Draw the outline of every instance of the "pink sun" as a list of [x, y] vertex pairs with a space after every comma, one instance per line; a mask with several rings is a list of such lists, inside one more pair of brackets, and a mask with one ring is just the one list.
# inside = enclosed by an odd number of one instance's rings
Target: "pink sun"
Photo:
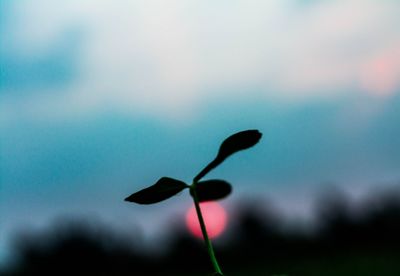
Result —
[[[213, 238], [217, 237], [222, 234], [226, 227], [227, 221], [227, 214], [225, 210], [221, 205], [216, 202], [205, 202], [200, 204], [200, 206], [203, 216], [209, 237], [209, 238]], [[186, 213], [186, 224], [189, 230], [195, 237], [202, 238], [202, 234], [196, 212], [194, 204]]]

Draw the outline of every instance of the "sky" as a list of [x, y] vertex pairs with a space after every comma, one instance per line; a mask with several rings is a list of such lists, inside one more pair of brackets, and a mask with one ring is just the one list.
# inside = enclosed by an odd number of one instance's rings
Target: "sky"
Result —
[[315, 193], [333, 184], [355, 193], [398, 184], [400, 177], [400, 19], [400, 2], [396, 0], [237, 0], [229, 1], [145, 0], [58, 0], [2, 0], [0, 6], [0, 257], [3, 261], [9, 254], [10, 242], [18, 229], [40, 229], [59, 216], [72, 214], [95, 217], [118, 229], [141, 228], [144, 236], [160, 232], [158, 225], [169, 225], [171, 216], [185, 212], [190, 206], [190, 197], [184, 194], [156, 206], [134, 206], [121, 201], [128, 195], [155, 182], [164, 175], [188, 181], [215, 156], [219, 145], [227, 136], [243, 129], [259, 129], [264, 135], [258, 146], [232, 157], [210, 174], [208, 178], [223, 178], [233, 184], [233, 196], [225, 201], [227, 206], [244, 197], [261, 196], [280, 202], [281, 207], [295, 212], [310, 203]]

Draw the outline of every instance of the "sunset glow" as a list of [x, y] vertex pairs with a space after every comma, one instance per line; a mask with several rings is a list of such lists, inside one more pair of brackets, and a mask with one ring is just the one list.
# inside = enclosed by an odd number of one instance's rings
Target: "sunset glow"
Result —
[[370, 93], [376, 96], [387, 96], [391, 95], [395, 92], [398, 87], [400, 83], [400, 52], [398, 47], [393, 48], [395, 49], [388, 50], [378, 55], [370, 60], [366, 65], [363, 71], [361, 82], [364, 89]]
[[[227, 221], [227, 214], [224, 208], [219, 204], [215, 202], [205, 202], [200, 204], [200, 206], [206, 226], [209, 238], [214, 238], [220, 236], [224, 231], [226, 227]], [[193, 206], [186, 212], [186, 224], [189, 230], [195, 237], [202, 238], [202, 234], [201, 230], [196, 213], [195, 206]]]

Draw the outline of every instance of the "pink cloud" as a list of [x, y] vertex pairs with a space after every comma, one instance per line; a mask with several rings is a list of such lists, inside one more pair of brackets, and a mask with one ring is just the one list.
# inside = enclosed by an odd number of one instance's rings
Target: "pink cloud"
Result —
[[360, 79], [361, 86], [368, 92], [374, 95], [381, 96], [387, 96], [391, 95], [400, 89], [400, 40], [398, 43], [388, 48], [378, 52], [369, 59], [366, 62], [361, 70]]

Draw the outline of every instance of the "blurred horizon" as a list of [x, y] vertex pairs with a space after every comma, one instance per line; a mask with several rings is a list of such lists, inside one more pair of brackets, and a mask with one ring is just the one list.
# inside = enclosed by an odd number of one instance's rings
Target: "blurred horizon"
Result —
[[259, 129], [264, 137], [255, 148], [232, 157], [207, 177], [228, 180], [233, 186], [233, 196], [222, 202], [228, 209], [244, 198], [263, 197], [267, 206], [269, 200], [294, 217], [308, 217], [315, 195], [337, 187], [356, 198], [376, 190], [398, 186], [400, 179], [400, 30], [400, 2], [393, 0], [289, 0], [185, 1], [87, 0], [53, 1], [49, 0], [21, 1], [4, 0], [0, 4], [0, 253], [0, 264], [9, 258], [11, 236], [19, 229], [42, 229], [56, 217], [67, 214], [95, 216], [120, 230], [141, 227], [151, 241], [174, 215], [178, 217], [190, 207], [190, 196], [185, 193], [158, 206], [136, 206], [122, 201], [126, 196], [157, 181], [162, 175], [188, 181], [214, 157], [220, 143], [229, 135], [245, 129]]
[[[396, 275], [400, 272], [398, 261], [399, 255], [400, 188], [396, 187], [368, 194], [356, 202], [343, 192], [338, 191], [320, 195], [313, 210], [314, 220], [312, 224], [299, 218], [289, 218], [269, 202], [269, 206], [254, 204], [264, 201], [260, 198], [243, 200], [235, 205], [231, 224], [224, 235], [213, 240], [223, 271], [229, 275], [274, 275], [284, 273], [284, 275], [333, 275], [365, 276]], [[161, 237], [157, 237], [151, 245], [144, 243], [144, 229], [132, 228], [123, 231], [105, 223], [96, 218], [75, 215], [60, 217], [43, 229], [22, 229], [13, 237], [14, 260], [6, 266], [0, 266], [0, 274], [5, 275], [52, 275], [56, 273], [64, 275], [77, 274], [144, 275], [208, 275], [212, 270], [203, 242], [187, 232], [182, 222], [174, 218], [170, 227], [166, 228]]]

